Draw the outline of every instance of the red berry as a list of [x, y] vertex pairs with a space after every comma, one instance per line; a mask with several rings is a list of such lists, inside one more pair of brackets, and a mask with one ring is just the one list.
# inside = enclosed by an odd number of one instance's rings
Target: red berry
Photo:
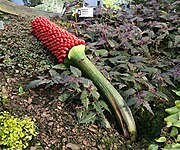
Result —
[[60, 28], [52, 22], [49, 20], [43, 17], [37, 17], [36, 19], [31, 22], [32, 28], [32, 32], [38, 39], [38, 40], [42, 42], [44, 46], [48, 48], [52, 53], [53, 54], [57, 57], [59, 62], [62, 63], [67, 56], [69, 50], [74, 46], [82, 44], [85, 44], [85, 41], [77, 38], [77, 37], [65, 30]]

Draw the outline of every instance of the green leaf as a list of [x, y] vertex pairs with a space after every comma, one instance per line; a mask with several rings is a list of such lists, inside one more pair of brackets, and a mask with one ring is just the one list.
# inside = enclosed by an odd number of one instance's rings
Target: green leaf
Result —
[[135, 78], [126, 73], [123, 74], [122, 73], [120, 79], [121, 77], [121, 79], [126, 81], [135, 82]]
[[86, 38], [92, 39], [91, 40], [93, 43], [94, 39], [94, 34], [90, 33], [91, 34], [86, 34], [82, 35]]
[[88, 79], [82, 77], [80, 78], [79, 78], [81, 82], [85, 88], [88, 88], [93, 85], [92, 81]]
[[58, 72], [53, 69], [50, 69], [49, 72], [52, 78], [53, 77], [60, 75], [58, 74], [60, 73], [56, 73]]
[[180, 90], [171, 90], [176, 93], [176, 95], [180, 96]]
[[174, 143], [176, 144], [172, 144], [172, 148], [174, 149], [171, 150], [179, 150], [180, 148], [180, 144], [178, 143]]
[[174, 137], [178, 135], [178, 129], [175, 127], [173, 127], [170, 133], [170, 136]]
[[85, 98], [81, 100], [83, 104], [83, 105], [86, 109], [88, 111], [89, 100], [88, 96], [87, 98]]
[[22, 86], [20, 86], [18, 90], [19, 93], [23, 93], [24, 91]]
[[167, 76], [162, 79], [166, 80], [164, 81], [170, 85], [173, 85], [171, 86], [176, 87], [173, 83], [168, 76]]
[[108, 106], [104, 101], [100, 100], [99, 103], [104, 109], [111, 113], [110, 108], [109, 110]]
[[175, 141], [180, 142], [180, 133], [177, 137], [177, 140]]
[[111, 39], [112, 40], [108, 39], [107, 40], [108, 44], [113, 48], [117, 47], [119, 45], [116, 41]]
[[165, 100], [169, 101], [168, 100], [168, 99], [167, 95], [159, 91], [158, 90], [156, 94], [158, 95]]
[[[120, 65], [124, 64], [126, 61], [123, 60], [126, 58], [126, 57], [118, 55], [118, 56], [110, 58], [108, 58], [109, 61], [114, 64], [119, 64]], [[127, 64], [126, 65], [128, 68]], [[121, 67], [122, 67], [123, 66], [121, 66]]]
[[165, 109], [166, 112], [172, 115], [173, 114], [175, 114], [180, 111], [180, 109], [179, 109], [175, 106], [167, 109]]
[[172, 144], [166, 144], [164, 148], [161, 150], [172, 150]]
[[67, 70], [66, 70], [61, 73], [61, 77], [65, 78], [66, 77], [71, 74], [71, 72]]
[[94, 107], [98, 113], [103, 114], [103, 111], [100, 104], [98, 103], [100, 102], [97, 102], [93, 103], [93, 105]]
[[53, 69], [66, 70], [67, 70], [67, 69], [66, 65], [62, 64], [56, 64], [58, 65], [52, 66]]
[[96, 100], [98, 100], [100, 96], [100, 95], [95, 89], [91, 91], [90, 94], [92, 94], [92, 97]]
[[157, 73], [158, 71], [158, 69], [157, 68], [149, 67], [146, 67], [140, 71], [147, 72], [152, 75]]
[[158, 145], [156, 144], [151, 144], [148, 146], [148, 150], [158, 150]]
[[180, 35], [176, 35], [175, 38], [174, 46], [175, 45], [176, 45], [180, 43]]
[[154, 114], [148, 102], [147, 101], [143, 101], [143, 105], [148, 111], [154, 115]]
[[[10, 101], [6, 98], [2, 97], [2, 100], [0, 96], [0, 102], [5, 105], [6, 104]], [[19, 94], [18, 93], [18, 95], [19, 95]]]
[[171, 115], [167, 117], [164, 119], [166, 122], [168, 127], [170, 127], [171, 126], [179, 120], [179, 115], [178, 114], [174, 114], [172, 115]]
[[72, 73], [73, 73], [75, 77], [81, 77], [82, 73], [81, 72], [78, 68], [71, 66], [70, 65], [70, 69]]
[[83, 105], [86, 109], [87, 110], [88, 110], [89, 100], [88, 96], [88, 92], [85, 90], [84, 90], [81, 95], [80, 97], [81, 101], [83, 104]]
[[60, 75], [56, 70], [52, 69], [50, 69], [49, 72], [51, 76], [52, 81], [57, 84], [64, 82], [63, 81], [62, 77]]
[[138, 99], [134, 97], [129, 99], [128, 100], [127, 105], [130, 106], [134, 105], [135, 103], [136, 105], [137, 100]]
[[40, 79], [32, 81], [27, 85], [26, 89], [28, 89], [26, 90], [33, 88], [34, 88], [41, 84], [42, 80], [43, 79]]
[[108, 55], [108, 51], [105, 49], [98, 49], [97, 51], [96, 49], [96, 54], [97, 54], [103, 57], [103, 56], [107, 56]]
[[96, 118], [96, 114], [92, 112], [90, 112], [87, 116], [80, 121], [80, 123], [94, 123], [94, 122]]
[[105, 127], [109, 129], [111, 128], [111, 126], [109, 122], [106, 118], [104, 114], [101, 114], [99, 117], [99, 121], [102, 127]]
[[180, 113], [180, 100], [176, 100], [178, 101], [175, 101], [175, 104], [179, 111]]
[[63, 81], [63, 80], [61, 76], [59, 75], [52, 77], [52, 79], [53, 83], [59, 84], [64, 82]]
[[24, 90], [22, 86], [20, 86], [18, 90], [19, 94], [18, 92], [18, 95], [22, 95], [25, 94]]
[[135, 46], [132, 46], [132, 44], [128, 42], [126, 42], [125, 45], [126, 48], [131, 50], [131, 53], [134, 53], [138, 51], [133, 47]]
[[81, 100], [87, 98], [88, 97], [88, 93], [85, 89], [81, 94], [80, 98]]
[[173, 48], [173, 42], [172, 41], [168, 41], [168, 48]]
[[79, 93], [82, 92], [80, 88], [80, 85], [77, 83], [71, 83], [69, 86], [70, 88], [75, 90]]
[[123, 92], [122, 91], [122, 96], [127, 97], [134, 95], [136, 92], [136, 90], [132, 88], [131, 88], [127, 90]]
[[79, 123], [80, 121], [83, 116], [83, 110], [81, 109], [79, 110], [77, 110], [77, 117]]
[[2, 130], [0, 130], [0, 136], [1, 138], [4, 134]]
[[141, 47], [144, 52], [144, 56], [148, 58], [150, 58], [151, 57], [149, 51], [149, 49], [147, 45], [141, 45]]
[[180, 128], [180, 118], [178, 121], [173, 124], [173, 126]]
[[66, 101], [70, 96], [71, 94], [67, 92], [64, 92], [63, 94], [58, 97], [58, 99], [62, 102]]
[[156, 138], [156, 142], [166, 142], [166, 137], [161, 137], [157, 139]]

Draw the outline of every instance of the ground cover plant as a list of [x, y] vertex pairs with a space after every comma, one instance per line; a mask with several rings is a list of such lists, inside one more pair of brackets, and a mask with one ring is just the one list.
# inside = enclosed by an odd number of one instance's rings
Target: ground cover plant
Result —
[[3, 149], [11, 150], [13, 149], [17, 149], [21, 150], [27, 148], [29, 144], [28, 142], [32, 140], [33, 136], [36, 136], [34, 121], [33, 121], [29, 118], [17, 118], [5, 111], [0, 113], [0, 125], [1, 123], [0, 132], [0, 148]]
[[[116, 130], [116, 123], [107, 105], [97, 90], [92, 81], [84, 76], [81, 71], [73, 66], [58, 64], [56, 59], [31, 35], [30, 19], [0, 14], [5, 23], [5, 29], [0, 31], [1, 36], [0, 57], [1, 98], [2, 100], [9, 99], [8, 103], [1, 103], [0, 109], [14, 112], [20, 116], [24, 114], [36, 118], [39, 135], [35, 138], [37, 139], [31, 144], [42, 149], [70, 148], [74, 146], [84, 149], [147, 149], [148, 145], [153, 143], [154, 139], [160, 137], [161, 128], [165, 125], [163, 120], [167, 115], [164, 110], [174, 105], [174, 100], [176, 100], [176, 96], [171, 89], [179, 89], [180, 73], [180, 57], [179, 53], [180, 41], [179, 18], [178, 5], [152, 1], [134, 6], [131, 11], [104, 9], [96, 8], [94, 18], [76, 18], [65, 14], [63, 21], [51, 19], [60, 26], [79, 37], [83, 38], [86, 42], [87, 49], [86, 53], [91, 60], [101, 71], [116, 88], [130, 106], [136, 121], [138, 129], [138, 138], [136, 143], [130, 143], [123, 138]], [[111, 125], [111, 129], [107, 130], [98, 126], [101, 124], [107, 126]]]

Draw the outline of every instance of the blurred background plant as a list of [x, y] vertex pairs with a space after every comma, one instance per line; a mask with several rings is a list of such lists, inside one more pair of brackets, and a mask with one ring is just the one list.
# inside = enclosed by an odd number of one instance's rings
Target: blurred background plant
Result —
[[35, 9], [46, 11], [50, 12], [54, 12], [58, 13], [63, 14], [65, 10], [64, 3], [66, 1], [60, 0], [42, 0], [42, 4], [35, 6]]
[[122, 9], [121, 5], [122, 6], [124, 6], [127, 10], [127, 6], [129, 6], [133, 0], [103, 0], [103, 5], [107, 8], [109, 8], [117, 10], [118, 9]]

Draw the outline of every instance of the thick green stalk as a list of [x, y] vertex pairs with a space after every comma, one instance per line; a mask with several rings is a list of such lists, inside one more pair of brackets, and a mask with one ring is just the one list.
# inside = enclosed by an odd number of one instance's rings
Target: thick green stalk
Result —
[[74, 46], [69, 52], [68, 57], [73, 64], [77, 67], [82, 70], [82, 72], [86, 74], [93, 82], [95, 84], [102, 95], [107, 101], [111, 106], [116, 117], [118, 123], [122, 128], [124, 135], [128, 136], [134, 141], [137, 135], [136, 127], [135, 122], [130, 109], [129, 108], [126, 103], [121, 96], [117, 91], [112, 85], [102, 74], [92, 63], [86, 56], [84, 50], [85, 52], [85, 46], [83, 45], [77, 45], [79, 46]]

